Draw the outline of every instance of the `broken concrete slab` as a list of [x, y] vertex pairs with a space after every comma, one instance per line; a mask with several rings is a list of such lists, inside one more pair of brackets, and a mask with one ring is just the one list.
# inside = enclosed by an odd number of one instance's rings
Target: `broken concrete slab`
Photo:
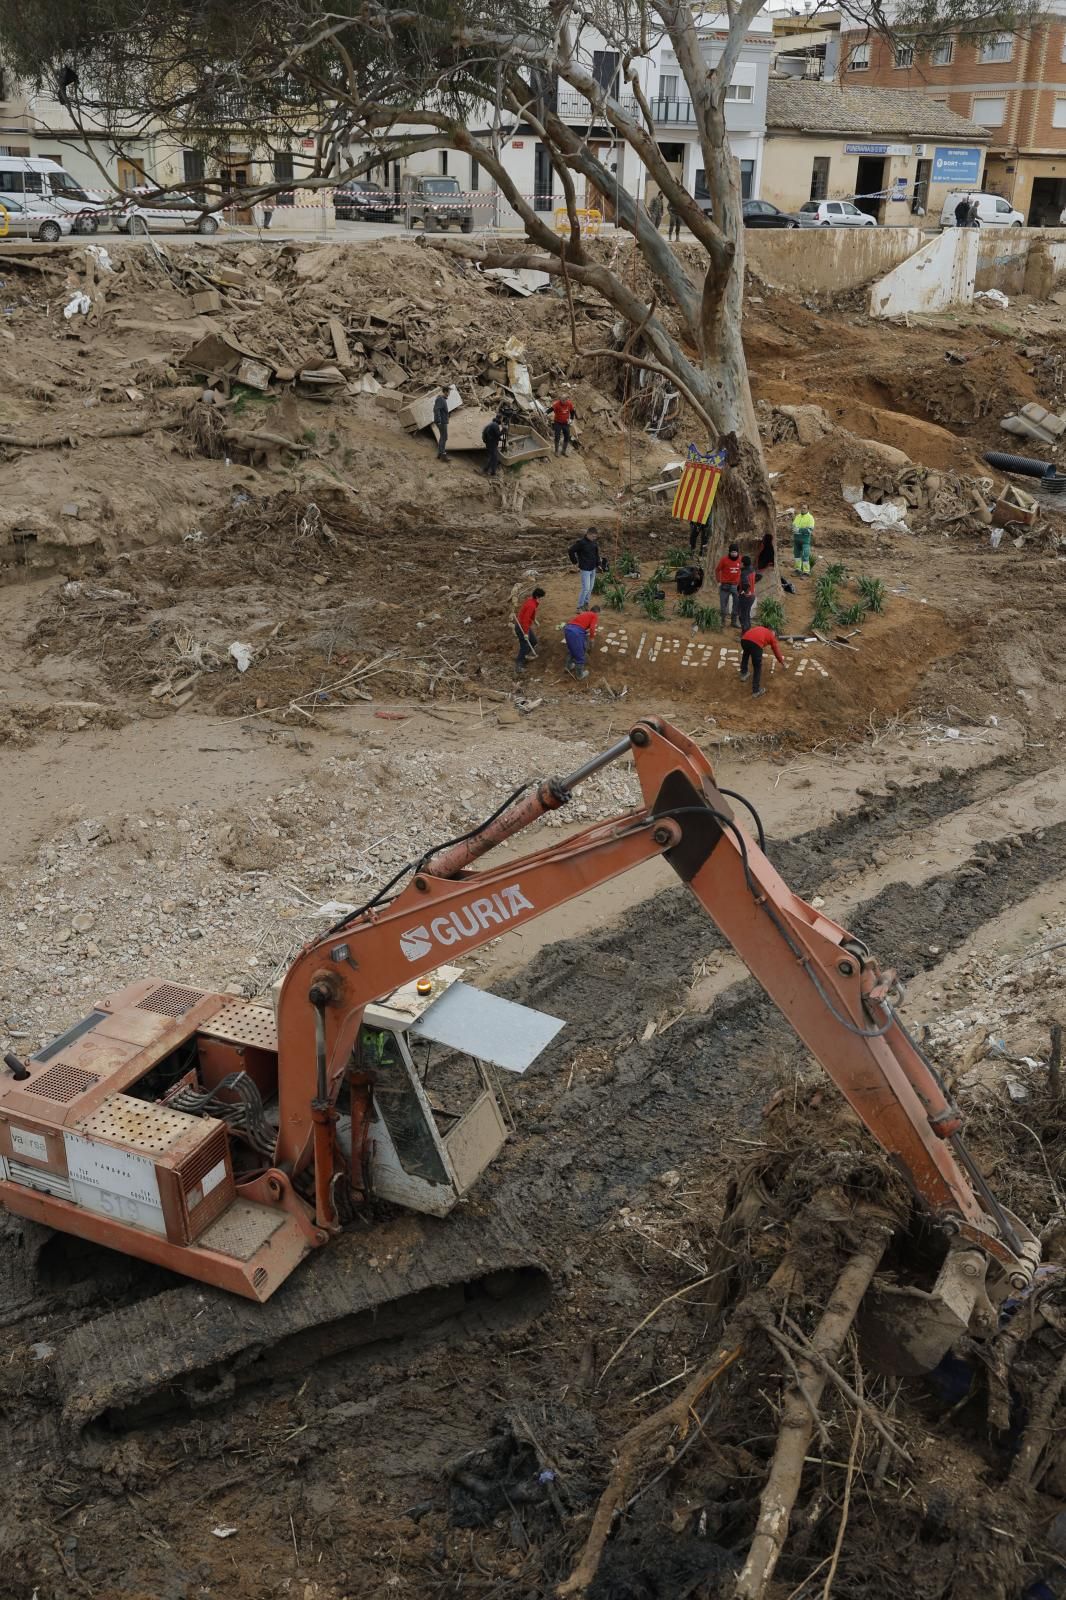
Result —
[[816, 443], [833, 430], [833, 424], [823, 407], [813, 404], [781, 405], [775, 408], [781, 415], [790, 419], [795, 427], [799, 444], [808, 445]]
[[529, 268], [489, 268], [483, 270], [483, 276], [496, 281], [510, 292], [523, 297], [527, 297], [547, 287], [550, 277], [548, 273]]
[[[431, 391], [426, 394], [411, 401], [400, 409], [398, 416], [403, 427], [410, 431], [421, 431], [431, 426], [433, 422], [433, 407], [438, 391]], [[457, 410], [463, 403], [457, 389], [453, 385], [449, 390], [447, 398], [449, 412]]]
[[1045, 444], [1055, 443], [1066, 431], [1066, 417], [1051, 412], [1046, 408], [1036, 403], [1029, 403], [1021, 408], [1019, 412], [1002, 420], [1001, 425], [1004, 431], [1017, 436], [1031, 438]]
[[[447, 447], [449, 452], [468, 452], [485, 450], [482, 438], [482, 431], [493, 418], [495, 414], [491, 409], [464, 406], [458, 409], [453, 419], [449, 420]], [[435, 438], [439, 438], [438, 430], [434, 425], [432, 432]]]

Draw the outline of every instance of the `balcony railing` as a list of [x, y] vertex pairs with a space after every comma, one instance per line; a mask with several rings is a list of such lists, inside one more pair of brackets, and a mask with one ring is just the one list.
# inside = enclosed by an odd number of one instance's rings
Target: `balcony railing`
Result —
[[[564, 93], [560, 92], [556, 97], [556, 106], [557, 114], [564, 118], [585, 121], [595, 121], [599, 119], [599, 115], [584, 96], [575, 92]], [[625, 114], [632, 117], [639, 115], [639, 109], [636, 99], [630, 94], [617, 97], [620, 107]]]
[[672, 125], [693, 125], [696, 119], [691, 101], [686, 99], [658, 99], [650, 103], [654, 122]]

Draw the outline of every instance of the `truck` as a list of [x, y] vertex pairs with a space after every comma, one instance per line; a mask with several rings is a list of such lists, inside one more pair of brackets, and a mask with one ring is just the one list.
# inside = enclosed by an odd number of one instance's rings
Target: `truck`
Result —
[[461, 191], [456, 177], [406, 174], [402, 178], [401, 196], [405, 209], [407, 226], [414, 228], [420, 221], [425, 232], [431, 232], [457, 225], [464, 234], [472, 232], [474, 225], [473, 208], [468, 196]]

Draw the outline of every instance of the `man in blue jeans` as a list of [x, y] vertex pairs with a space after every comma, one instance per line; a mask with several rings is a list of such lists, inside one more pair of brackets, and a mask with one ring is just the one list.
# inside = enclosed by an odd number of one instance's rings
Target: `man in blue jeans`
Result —
[[592, 595], [596, 576], [602, 565], [598, 547], [595, 528], [590, 528], [586, 534], [577, 540], [569, 547], [568, 556], [570, 563], [578, 568], [581, 581], [578, 609], [583, 610], [587, 607]]
[[586, 665], [587, 647], [595, 635], [600, 608], [596, 606], [587, 611], [581, 610], [565, 624], [563, 631], [567, 650], [566, 670], [572, 672], [579, 680], [588, 677], [588, 670]]

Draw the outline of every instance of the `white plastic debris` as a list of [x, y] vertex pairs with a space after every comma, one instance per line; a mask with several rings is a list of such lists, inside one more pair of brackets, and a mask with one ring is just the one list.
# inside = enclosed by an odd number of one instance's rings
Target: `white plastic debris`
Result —
[[999, 308], [1006, 310], [1009, 306], [1009, 300], [1000, 290], [994, 288], [986, 290], [975, 292], [974, 300], [982, 300], [994, 305]]
[[998, 550], [1003, 538], [1003, 528], [993, 528], [990, 534], [990, 545], [993, 550]]
[[35, 1359], [39, 1361], [49, 1359], [55, 1352], [55, 1345], [45, 1342], [38, 1342], [31, 1344], [30, 1349]]
[[882, 528], [891, 528], [909, 532], [905, 519], [905, 514], [896, 506], [890, 503], [878, 504], [861, 500], [854, 504], [853, 508], [865, 524]]
[[1028, 1099], [1029, 1091], [1026, 1085], [1019, 1079], [1013, 1076], [1007, 1076], [1005, 1080], [1009, 1096], [1012, 1101], [1022, 1101]]
[[64, 318], [68, 320], [79, 314], [87, 314], [91, 308], [91, 301], [88, 295], [83, 292], [77, 292], [64, 308]]
[[86, 248], [88, 254], [94, 257], [100, 270], [107, 273], [112, 273], [114, 269], [108, 250], [103, 246], [95, 244], [89, 244]]
[[212, 1529], [213, 1535], [220, 1539], [225, 1539], [235, 1535], [238, 1531], [237, 1527], [227, 1526], [218, 1526]]
[[317, 917], [327, 918], [335, 921], [344, 916], [354, 913], [359, 907], [349, 903], [331, 900], [319, 905], [312, 914]]
[[948, 727], [943, 730], [947, 739], [959, 739], [961, 736], [960, 730], [953, 727]]
[[239, 641], [235, 641], [230, 645], [228, 653], [235, 661], [238, 671], [242, 673], [248, 670], [252, 660], [252, 650], [250, 646]]

